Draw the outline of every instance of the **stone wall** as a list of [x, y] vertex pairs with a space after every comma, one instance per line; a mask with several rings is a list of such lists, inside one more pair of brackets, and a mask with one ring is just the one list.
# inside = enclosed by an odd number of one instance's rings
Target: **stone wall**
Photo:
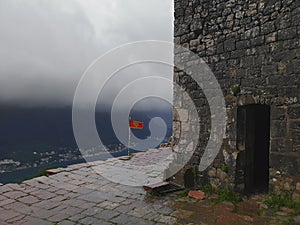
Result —
[[[204, 172], [197, 174], [196, 179], [197, 183], [209, 182], [215, 185], [219, 185], [238, 190], [243, 190], [243, 176], [239, 177], [236, 160], [244, 149], [239, 149], [237, 137], [237, 108], [242, 105], [257, 104], [263, 104], [271, 106], [270, 137], [270, 190], [286, 189], [293, 191], [300, 180], [300, 67], [300, 1], [296, 0], [175, 0], [175, 43], [189, 49], [200, 56], [209, 66], [220, 83], [226, 102], [227, 115], [226, 136], [219, 154], [212, 165]], [[186, 90], [194, 101], [199, 113], [201, 131], [197, 148], [192, 159], [187, 167], [196, 167], [199, 163], [210, 134], [210, 113], [206, 99], [200, 87], [185, 73], [175, 68], [174, 80]], [[183, 136], [185, 131], [180, 127], [180, 122], [175, 115], [174, 133], [178, 135], [178, 128]], [[184, 102], [175, 105], [184, 111]]]

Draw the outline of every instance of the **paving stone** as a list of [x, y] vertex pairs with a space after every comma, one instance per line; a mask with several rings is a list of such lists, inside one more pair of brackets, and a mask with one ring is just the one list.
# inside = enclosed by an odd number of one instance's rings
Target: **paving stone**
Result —
[[12, 199], [16, 199], [22, 197], [27, 196], [27, 194], [20, 191], [9, 191], [11, 192], [7, 192], [3, 194], [5, 196]]
[[79, 207], [88, 202], [85, 201], [80, 199], [69, 199], [67, 200], [66, 201], [65, 199], [64, 204], [75, 207]]
[[50, 209], [55, 208], [60, 205], [60, 202], [58, 201], [54, 201], [56, 202], [51, 201], [47, 200], [49, 201], [42, 201], [35, 204], [33, 205], [36, 207], [41, 207], [41, 208], [49, 210]]
[[6, 188], [11, 188], [9, 189], [20, 191], [24, 189], [19, 185], [17, 184], [6, 184], [6, 186], [5, 184]]
[[9, 223], [16, 224], [18, 222], [22, 222], [23, 218], [27, 215], [21, 214], [17, 216], [15, 216], [12, 218], [6, 221]]
[[154, 220], [161, 223], [169, 224], [173, 224], [177, 221], [176, 220], [174, 217], [162, 215], [160, 216], [156, 219]]
[[122, 214], [110, 220], [114, 223], [121, 224], [135, 224], [135, 221], [137, 221], [137, 218], [130, 215], [124, 214]]
[[[60, 189], [56, 189], [55, 187], [55, 191], [52, 191], [56, 194], [59, 195], [63, 195], [68, 193], [68, 191], [66, 190]], [[54, 188], [53, 187], [53, 189], [54, 189]], [[50, 191], [50, 190], [49, 189], [49, 191]]]
[[24, 225], [53, 225], [53, 223], [48, 221], [36, 218], [27, 218], [25, 223], [25, 220], [23, 224]]
[[131, 205], [122, 205], [118, 206], [118, 207], [113, 210], [115, 210], [121, 213], [128, 213], [129, 212], [135, 208], [135, 206]]
[[8, 199], [8, 198], [3, 195], [0, 195], [0, 201], [2, 201]]
[[121, 204], [117, 203], [111, 202], [110, 201], [106, 201], [106, 206], [105, 204], [104, 208], [109, 210], [113, 210], [119, 206]]
[[127, 198], [126, 200], [122, 202], [122, 205], [129, 205], [133, 203], [135, 201], [133, 199], [129, 199]]
[[55, 196], [55, 197], [50, 199], [51, 202], [61, 202], [68, 199], [66, 198], [68, 197], [61, 195], [57, 196]]
[[69, 191], [71, 191], [77, 188], [77, 186], [72, 184], [66, 183], [68, 181], [61, 181], [57, 183], [53, 183], [52, 185], [57, 188]]
[[2, 221], [6, 221], [13, 218], [20, 216], [22, 214], [9, 210], [1, 210], [0, 213], [0, 217]]
[[64, 220], [60, 222], [59, 221], [58, 225], [75, 225], [76, 223], [68, 220]]
[[100, 203], [106, 200], [106, 194], [102, 192], [94, 191], [93, 192], [79, 196], [78, 198], [83, 200], [91, 202]]
[[0, 202], [0, 207], [3, 206], [10, 204], [16, 201], [12, 199], [6, 199], [1, 201]]
[[120, 215], [120, 213], [112, 210], [104, 210], [99, 213], [95, 214], [95, 218], [96, 217], [100, 219], [105, 220], [107, 221], [110, 220], [115, 217], [119, 215]]
[[[0, 186], [1, 195], [0, 196], [0, 221], [13, 223], [14, 225], [23, 224], [37, 225], [58, 224], [99, 224], [103, 225], [116, 223], [121, 224], [154, 224], [151, 220], [156, 219], [157, 221], [161, 220], [162, 215], [156, 215], [156, 207], [146, 207], [150, 204], [144, 202], [146, 192], [140, 187], [132, 187], [114, 183], [95, 173], [94, 169], [82, 167], [77, 170], [75, 165], [70, 173], [65, 171], [52, 176], [36, 178], [32, 180], [26, 181], [19, 185], [13, 184]], [[115, 158], [107, 162], [110, 166], [118, 166], [119, 160]], [[143, 176], [151, 176], [157, 172], [146, 171]], [[122, 165], [129, 169], [129, 164], [123, 163]], [[141, 158], [138, 160], [146, 160], [146, 158]], [[106, 162], [102, 162], [101, 165], [105, 164]], [[170, 212], [166, 209], [165, 213]], [[118, 175], [125, 176], [122, 173]], [[135, 178], [132, 176], [133, 182]], [[140, 161], [135, 162], [140, 164]]]
[[12, 210], [20, 213], [24, 215], [28, 215], [32, 213], [32, 208], [29, 206], [19, 202], [13, 202], [13, 203], [6, 205], [2, 208], [5, 208], [7, 210]]
[[47, 189], [51, 186], [40, 182], [39, 182], [38, 178], [34, 178], [38, 180], [35, 180], [35, 185], [34, 183], [35, 186], [34, 187], [41, 189]]
[[63, 210], [64, 210], [69, 206], [63, 203], [60, 203], [57, 207], [50, 209], [53, 211], [59, 213]]
[[70, 184], [78, 186], [79, 185], [81, 185], [87, 183], [83, 180], [73, 180], [69, 181]]
[[80, 208], [74, 207], [68, 207], [66, 208], [62, 210], [61, 209], [61, 213], [65, 213], [64, 214], [72, 216], [77, 214], [80, 213], [81, 213], [85, 210]]
[[96, 205], [96, 203], [88, 202], [87, 202], [77, 207], [84, 209], [90, 208]]
[[52, 175], [51, 174], [50, 178], [55, 181], [59, 181], [57, 182], [52, 184], [54, 187], [55, 185], [56, 184], [62, 182], [66, 182], [72, 179], [66, 176], [69, 174], [65, 172], [63, 172], [58, 174]]
[[79, 193], [69, 192], [63, 195], [63, 196], [67, 197], [69, 199], [73, 199], [81, 195]]
[[89, 208], [83, 211], [82, 214], [84, 214], [88, 216], [92, 216], [96, 214], [98, 214], [105, 209], [94, 207], [93, 208]]
[[113, 223], [106, 221], [98, 221], [98, 224], [105, 225], [113, 225]]
[[140, 218], [140, 217], [144, 217], [145, 215], [149, 213], [149, 211], [148, 211], [143, 208], [134, 208], [136, 209], [132, 210], [129, 212], [127, 213], [130, 215]]
[[32, 188], [27, 188], [23, 190], [23, 192], [29, 195], [34, 192], [39, 191], [41, 190], [37, 188], [34, 188], [30, 187]]
[[[91, 191], [96, 191], [100, 189], [98, 184], [90, 183], [91, 182], [95, 182], [89, 179], [87, 182], [90, 184], [83, 185], [85, 186], [83, 187], [93, 190]], [[102, 188], [101, 186], [101, 189], [102, 190], [105, 190], [103, 189]]]
[[159, 209], [159, 213], [166, 215], [169, 215], [174, 212], [174, 209], [172, 209], [168, 207], [163, 207]]
[[111, 202], [120, 203], [124, 202], [126, 199], [126, 198], [115, 196], [114, 197], [110, 197], [109, 199]]
[[28, 196], [20, 198], [17, 200], [23, 203], [31, 205], [32, 204], [36, 203], [40, 201], [39, 199], [33, 196]]
[[86, 215], [82, 214], [78, 214], [71, 216], [67, 219], [71, 221], [77, 222], [82, 219], [86, 217]]
[[41, 191], [32, 192], [31, 195], [38, 197], [40, 199], [46, 200], [49, 199], [54, 198], [56, 195], [53, 193], [49, 192], [45, 190], [39, 190]]
[[139, 219], [134, 219], [134, 221], [132, 221], [136, 224], [141, 225], [151, 225], [155, 224], [155, 222], [142, 219], [137, 218]]
[[59, 222], [64, 220], [70, 217], [69, 215], [61, 213], [58, 213], [52, 216], [47, 219], [48, 220], [52, 222]]
[[44, 219], [46, 219], [56, 214], [56, 212], [54, 211], [44, 209], [40, 208], [32, 207], [31, 210], [32, 214], [31, 212], [31, 215], [37, 218]]
[[101, 221], [98, 221], [100, 220], [94, 217], [86, 217], [84, 218], [79, 221], [80, 223], [85, 225], [96, 224], [102, 224]]
[[160, 216], [161, 215], [157, 212], [150, 212], [143, 217], [143, 218], [150, 221], [157, 221], [157, 220]]
[[87, 194], [93, 192], [93, 190], [85, 187], [81, 187], [74, 189], [73, 192], [81, 194]]

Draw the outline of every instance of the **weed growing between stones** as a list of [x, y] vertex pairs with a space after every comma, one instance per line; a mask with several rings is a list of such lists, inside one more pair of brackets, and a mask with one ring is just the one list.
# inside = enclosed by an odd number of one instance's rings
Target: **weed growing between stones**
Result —
[[275, 194], [273, 193], [269, 194], [267, 198], [264, 202], [266, 205], [275, 211], [279, 211], [282, 207], [286, 207], [294, 210], [295, 211], [289, 214], [298, 215], [300, 214], [300, 202], [293, 201], [292, 196], [292, 194], [288, 191], [286, 191], [282, 190], [279, 194]]
[[228, 173], [229, 169], [228, 166], [223, 164], [220, 168], [221, 170], [222, 171], [226, 173]]
[[218, 187], [217, 188], [212, 186], [212, 185], [207, 184], [202, 187], [202, 189], [207, 195], [211, 195], [215, 194], [217, 195], [217, 199], [214, 201], [221, 202], [228, 202], [237, 203], [242, 201], [242, 197], [239, 194], [232, 191], [231, 190]]
[[235, 96], [237, 96], [241, 91], [240, 86], [238, 85], [234, 86], [231, 88], [232, 95], [233, 94]]

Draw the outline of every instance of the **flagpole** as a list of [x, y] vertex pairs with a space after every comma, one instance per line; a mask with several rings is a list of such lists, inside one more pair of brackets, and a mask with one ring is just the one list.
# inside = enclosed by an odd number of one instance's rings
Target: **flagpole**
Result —
[[128, 156], [130, 156], [130, 145], [131, 133], [130, 122], [131, 118], [129, 115], [129, 128], [128, 141], [128, 147], [127, 145], [128, 151]]

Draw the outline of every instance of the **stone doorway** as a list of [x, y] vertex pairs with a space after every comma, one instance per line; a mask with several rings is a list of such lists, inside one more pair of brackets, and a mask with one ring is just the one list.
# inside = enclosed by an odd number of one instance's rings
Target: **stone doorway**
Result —
[[238, 108], [237, 121], [238, 136], [237, 147], [241, 151], [243, 156], [241, 165], [242, 165], [244, 187], [244, 191], [246, 194], [264, 192], [268, 192], [269, 182], [269, 160], [270, 138], [270, 106], [266, 105], [246, 105]]

